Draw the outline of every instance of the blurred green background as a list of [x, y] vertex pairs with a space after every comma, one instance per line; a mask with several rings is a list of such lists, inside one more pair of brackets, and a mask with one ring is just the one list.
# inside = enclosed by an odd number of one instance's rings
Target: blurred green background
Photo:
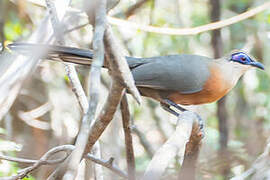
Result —
[[[221, 36], [215, 34], [211, 31], [195, 35], [181, 36], [150, 33], [128, 27], [121, 27], [113, 26], [114, 33], [125, 50], [124, 54], [139, 57], [147, 57], [181, 53], [205, 55], [211, 57], [227, 54], [234, 49], [242, 49], [247, 51], [266, 66], [266, 71], [252, 70], [246, 73], [234, 89], [222, 102], [187, 108], [199, 113], [206, 122], [205, 133], [197, 166], [197, 178], [222, 180], [241, 174], [252, 165], [253, 161], [263, 152], [270, 134], [270, 94], [269, 90], [270, 44], [270, 10], [266, 10], [256, 16], [221, 29]], [[62, 144], [73, 144], [77, 134], [82, 114], [65, 73], [63, 64], [56, 62], [42, 61], [31, 77], [25, 81], [22, 89], [14, 104], [6, 116], [1, 120], [0, 139], [0, 152], [9, 155], [37, 159], [50, 148]], [[136, 10], [131, 12], [130, 7], [141, 1], [131, 0], [123, 0], [110, 12], [111, 16], [135, 22], [139, 24], [151, 25], [161, 27], [172, 27], [176, 28], [193, 27], [207, 24], [219, 18], [224, 19], [237, 15], [268, 1], [266, 0], [220, 0], [220, 5], [216, 5], [215, 0], [146, 0]], [[157, 103], [145, 98], [142, 105], [138, 106], [133, 99], [129, 97], [130, 107], [136, 127], [143, 135], [152, 149], [145, 149], [137, 133], [134, 133], [134, 147], [136, 158], [136, 169], [139, 174], [143, 173], [155, 150], [161, 146], [174, 130], [176, 118], [161, 109]], [[39, 4], [45, 2], [36, 0], [0, 0], [0, 38], [2, 45], [15, 41], [25, 41], [44, 17], [46, 9]], [[125, 170], [125, 158], [124, 139], [120, 120], [121, 116], [118, 112], [110, 126], [101, 137], [101, 146], [103, 158], [108, 159], [114, 157], [116, 163]], [[91, 48], [92, 27], [89, 25], [65, 35], [69, 46], [84, 48]], [[0, 176], [7, 176], [26, 166], [1, 160], [0, 165]], [[108, 92], [109, 77], [105, 69], [103, 75], [99, 108], [102, 107]], [[28, 179], [44, 179], [55, 167], [46, 165], [33, 173]], [[167, 170], [164, 179], [174, 179], [177, 175], [179, 165], [176, 159]], [[88, 72], [86, 67], [76, 66], [83, 84], [86, 84]], [[265, 164], [265, 170], [259, 172], [260, 176], [254, 172], [253, 177], [270, 177], [267, 173], [270, 169], [269, 164]], [[119, 178], [105, 168], [105, 179], [115, 179]], [[82, 0], [72, 1], [72, 7], [81, 8]], [[213, 43], [213, 38], [221, 38], [221, 42], [217, 45]], [[213, 15], [213, 10], [220, 10], [220, 17]], [[214, 54], [215, 48], [219, 48], [221, 54]], [[229, 134], [220, 141], [223, 132]], [[84, 24], [85, 20], [80, 19], [77, 23]], [[225, 122], [219, 129], [219, 121]], [[39, 112], [37, 116], [32, 111]]]

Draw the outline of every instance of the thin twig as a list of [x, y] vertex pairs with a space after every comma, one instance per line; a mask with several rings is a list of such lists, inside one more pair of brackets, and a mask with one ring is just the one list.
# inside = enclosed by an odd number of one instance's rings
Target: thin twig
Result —
[[[49, 158], [53, 156], [55, 154], [61, 151], [64, 151], [71, 150], [72, 145], [62, 145], [64, 146], [59, 146], [51, 149], [43, 155], [40, 159], [36, 161], [30, 166], [26, 168], [19, 171], [17, 175], [15, 175], [8, 177], [4, 177], [0, 179], [5, 180], [13, 180], [22, 179], [27, 176], [30, 173], [38, 168], [43, 165], [47, 165], [56, 164], [64, 161], [67, 156], [66, 156], [63, 158], [55, 160], [49, 160]], [[23, 161], [29, 163], [34, 160], [18, 159], [17, 158], [18, 162], [22, 162]], [[6, 160], [15, 160], [15, 158], [7, 158], [2, 156], [2, 158], [6, 158]]]
[[[42, 156], [39, 160], [35, 160], [22, 158], [18, 158], [2, 155], [0, 155], [0, 159], [19, 163], [28, 164], [32, 164], [32, 165], [26, 168], [19, 171], [17, 175], [12, 176], [8, 177], [1, 177], [0, 179], [2, 180], [6, 179], [7, 180], [19, 179], [25, 177], [30, 173], [41, 166], [42, 165], [51, 165], [58, 164], [64, 161], [68, 156], [75, 148], [75, 146], [71, 145], [60, 145], [62, 146], [58, 146], [51, 149]], [[85, 155], [85, 158], [90, 160], [107, 168], [124, 178], [127, 178], [127, 174], [121, 170], [113, 163], [113, 157], [108, 160], [104, 160], [96, 157], [89, 153]], [[60, 152], [64, 152], [66, 153], [65, 157], [57, 159], [51, 160], [50, 160], [53, 155]]]
[[[74, 65], [66, 64], [64, 64], [66, 72], [72, 87], [72, 90], [74, 93], [83, 112], [86, 112], [88, 107], [88, 102], [84, 91], [81, 84], [75, 68]], [[63, 33], [64, 35], [64, 30], [63, 26], [60, 21], [57, 15], [56, 9], [54, 3], [50, 0], [46, 0], [46, 4], [49, 11], [50, 12], [50, 16], [54, 32], [54, 34], [57, 40], [57, 43], [61, 45], [64, 45], [65, 43]]]
[[131, 131], [130, 124], [130, 115], [127, 98], [125, 93], [122, 98], [120, 108], [121, 108], [122, 120], [123, 127], [124, 131], [125, 140], [126, 156], [128, 172], [128, 179], [130, 180], [134, 180], [136, 179], [135, 172], [136, 174], [135, 167], [135, 160], [133, 147]]
[[117, 17], [119, 16], [123, 14], [124, 14], [125, 18], [129, 18], [131, 16], [139, 9], [147, 2], [149, 1], [147, 0], [141, 0], [135, 3], [135, 4], [128, 8], [126, 12], [122, 13], [119, 13], [112, 15]]
[[132, 130], [138, 137], [140, 142], [144, 148], [149, 157], [152, 158], [154, 154], [154, 150], [149, 142], [146, 138], [144, 133], [139, 130], [135, 125], [132, 126]]
[[64, 34], [70, 33], [71, 32], [82, 28], [88, 25], [90, 23], [85, 23], [80, 25], [79, 25], [64, 31]]

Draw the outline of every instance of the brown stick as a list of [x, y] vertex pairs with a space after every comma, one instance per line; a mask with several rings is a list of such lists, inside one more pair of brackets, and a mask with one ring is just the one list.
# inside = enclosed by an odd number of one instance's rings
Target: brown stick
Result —
[[183, 163], [178, 175], [178, 179], [180, 179], [187, 180], [185, 179], [191, 180], [195, 180], [196, 178], [196, 165], [199, 154], [200, 147], [201, 145], [201, 141], [203, 137], [203, 132], [201, 132], [201, 130], [198, 124], [194, 124], [192, 130], [191, 135], [189, 141], [186, 146], [186, 149]]
[[127, 163], [128, 175], [128, 179], [130, 180], [134, 180], [136, 179], [135, 172], [136, 174], [135, 167], [135, 160], [133, 147], [131, 131], [130, 124], [130, 115], [126, 93], [122, 98], [120, 108], [121, 108], [122, 120], [124, 132], [125, 138], [126, 157]]
[[138, 91], [134, 83], [134, 80], [128, 67], [127, 61], [126, 61], [124, 56], [119, 52], [119, 48], [117, 44], [114, 39], [112, 31], [110, 27], [107, 27], [105, 34], [105, 41], [106, 59], [110, 59], [109, 64], [110, 73], [113, 78], [112, 87], [109, 93], [110, 93], [102, 112], [91, 128], [91, 130], [87, 145], [86, 152], [89, 152], [94, 144], [103, 132], [112, 119], [115, 112], [124, 92], [124, 88], [122, 84], [125, 84], [128, 89], [134, 91], [134, 98], [135, 96], [140, 103], [142, 97], [135, 95]]
[[127, 11], [124, 13], [126, 18], [129, 18], [131, 16], [140, 8], [147, 2], [149, 1], [147, 0], [141, 0], [137, 2], [133, 5], [134, 6], [129, 7]]

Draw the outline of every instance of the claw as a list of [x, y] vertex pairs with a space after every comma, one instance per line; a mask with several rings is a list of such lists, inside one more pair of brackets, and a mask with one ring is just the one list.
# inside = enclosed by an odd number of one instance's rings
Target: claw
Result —
[[199, 125], [198, 123], [200, 131], [199, 132], [197, 135], [202, 137], [202, 139], [205, 135], [204, 128], [205, 123], [204, 125], [204, 120], [199, 116], [201, 115], [199, 115], [196, 113], [195, 113], [198, 119], [198, 121]]

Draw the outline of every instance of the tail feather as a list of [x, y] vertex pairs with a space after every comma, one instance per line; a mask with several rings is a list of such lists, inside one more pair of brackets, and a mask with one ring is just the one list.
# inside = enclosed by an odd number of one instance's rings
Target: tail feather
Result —
[[[32, 55], [35, 50], [40, 51], [40, 50], [44, 50], [44, 54], [43, 58], [50, 60], [59, 61], [78, 64], [83, 65], [91, 65], [93, 56], [93, 52], [90, 50], [76, 48], [70, 47], [53, 45], [43, 44], [20, 43], [19, 43], [13, 43], [6, 46], [13, 52], [15, 52], [26, 55]], [[146, 58], [125, 57], [130, 68], [131, 69], [135, 68], [150, 61]], [[106, 67], [106, 65], [103, 66]]]
[[68, 47], [53, 45], [41, 44], [21, 43], [13, 43], [8, 45], [8, 48], [13, 51], [27, 55], [28, 55], [36, 49], [41, 50], [39, 49], [43, 49], [47, 51], [46, 55], [44, 55], [44, 58], [51, 60], [61, 61], [78, 64], [85, 65], [91, 65], [93, 54], [91, 50], [80, 49], [78, 48]]

